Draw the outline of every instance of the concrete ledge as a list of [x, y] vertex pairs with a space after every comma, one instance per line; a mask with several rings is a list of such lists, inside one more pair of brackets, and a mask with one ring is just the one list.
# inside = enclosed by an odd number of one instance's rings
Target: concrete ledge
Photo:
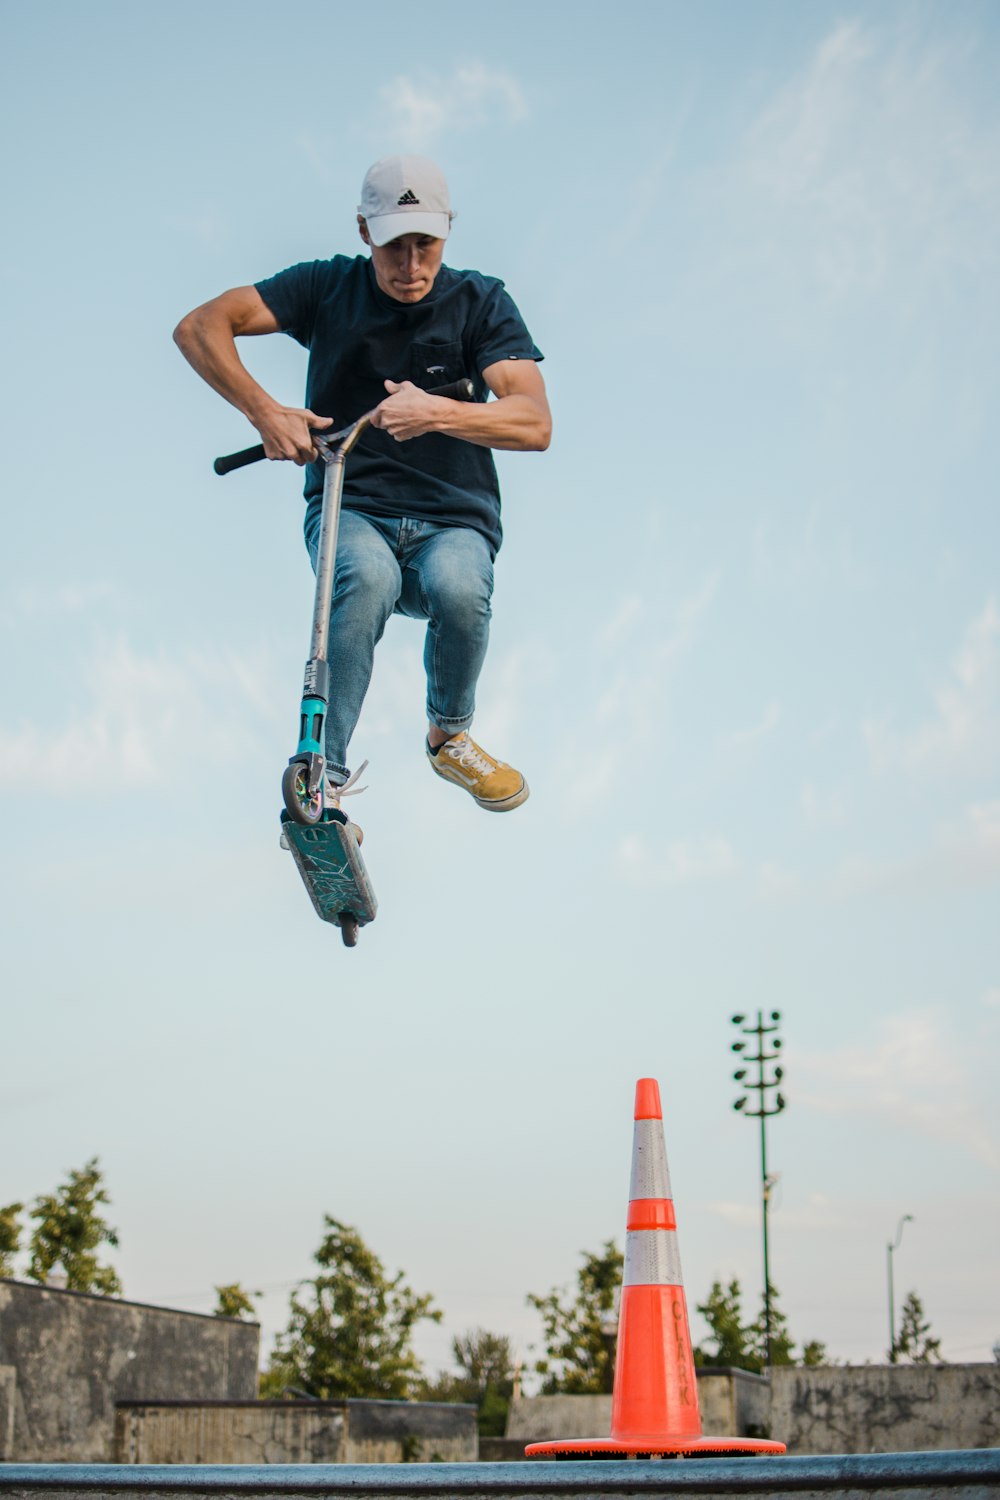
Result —
[[179, 1495], [210, 1497], [251, 1495], [311, 1500], [320, 1495], [333, 1497], [432, 1496], [493, 1500], [599, 1495], [629, 1500], [638, 1495], [684, 1495], [696, 1500], [730, 1500], [749, 1495], [807, 1500], [834, 1495], [847, 1500], [890, 1494], [897, 1500], [923, 1500], [944, 1495], [949, 1500], [995, 1500], [1000, 1494], [1000, 1449], [841, 1456], [684, 1460], [645, 1462], [575, 1462], [503, 1464], [321, 1465], [218, 1466], [0, 1465], [0, 1495], [13, 1500], [67, 1500], [68, 1496], [85, 1495], [91, 1500], [118, 1500], [125, 1495], [142, 1495], [147, 1500], [170, 1500]]

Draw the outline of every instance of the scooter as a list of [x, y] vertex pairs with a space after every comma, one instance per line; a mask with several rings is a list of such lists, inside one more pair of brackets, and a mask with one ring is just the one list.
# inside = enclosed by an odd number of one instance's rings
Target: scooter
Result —
[[[372, 420], [374, 408], [349, 425], [333, 433], [314, 429], [313, 443], [325, 466], [310, 655], [305, 667], [297, 748], [282, 776], [282, 847], [289, 848], [319, 918], [339, 926], [344, 945], [352, 948], [357, 943], [359, 928], [375, 920], [377, 902], [360, 849], [361, 832], [336, 805], [324, 805], [324, 729], [331, 688], [328, 655], [329, 620], [334, 588], [336, 550], [346, 459]], [[215, 459], [214, 473], [223, 475], [265, 458], [263, 444]], [[467, 379], [430, 390], [426, 393], [464, 401], [474, 400], [473, 383]]]

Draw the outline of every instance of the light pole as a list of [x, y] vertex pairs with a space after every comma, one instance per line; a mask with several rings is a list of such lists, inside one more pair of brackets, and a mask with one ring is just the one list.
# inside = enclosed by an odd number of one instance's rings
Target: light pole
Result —
[[[756, 1052], [745, 1051], [754, 1043], [741, 1040], [731, 1043], [732, 1051], [744, 1055], [740, 1061], [756, 1065], [756, 1078], [747, 1078], [748, 1068], [741, 1067], [734, 1071], [733, 1077], [745, 1090], [755, 1090], [758, 1096], [756, 1109], [747, 1108], [749, 1097], [746, 1093], [734, 1102], [733, 1108], [748, 1117], [760, 1119], [760, 1137], [764, 1290], [764, 1329], [766, 1366], [771, 1365], [771, 1287], [769, 1267], [768, 1219], [770, 1194], [776, 1179], [767, 1175], [766, 1120], [786, 1109], [786, 1101], [780, 1092], [776, 1092], [773, 1108], [768, 1108], [767, 1091], [778, 1086], [783, 1076], [783, 1069], [777, 1062], [783, 1043], [776, 1034], [781, 1018], [780, 1011], [772, 1011], [769, 1018], [770, 1024], [765, 1024], [763, 1013], [758, 1010], [755, 1025], [749, 1025], [747, 1016], [742, 1013], [732, 1016], [732, 1023], [741, 1029], [744, 1036], [756, 1039]], [[772, 1076], [768, 1077], [767, 1064], [774, 1064]], [[766, 1038], [770, 1038], [771, 1051], [767, 1050]]]
[[893, 1265], [893, 1254], [900, 1244], [905, 1223], [913, 1221], [913, 1215], [907, 1214], [901, 1217], [898, 1224], [895, 1239], [887, 1244], [887, 1270], [890, 1343], [889, 1350], [889, 1363], [896, 1363], [896, 1352], [894, 1300]]

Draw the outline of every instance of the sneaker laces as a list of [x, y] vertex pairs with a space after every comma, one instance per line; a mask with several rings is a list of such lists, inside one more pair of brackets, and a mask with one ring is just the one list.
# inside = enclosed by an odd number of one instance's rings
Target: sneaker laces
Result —
[[338, 785], [332, 781], [327, 771], [326, 776], [326, 794], [337, 804], [342, 796], [357, 795], [367, 790], [367, 786], [360, 786], [354, 785], [366, 769], [369, 763], [367, 759], [342, 783]]
[[459, 764], [483, 775], [490, 775], [500, 764], [480, 748], [467, 734], [462, 741], [446, 741], [444, 746], [450, 758]]

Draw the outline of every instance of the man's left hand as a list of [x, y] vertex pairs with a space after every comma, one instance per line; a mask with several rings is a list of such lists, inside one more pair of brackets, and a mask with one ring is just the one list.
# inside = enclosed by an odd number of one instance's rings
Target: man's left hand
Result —
[[417, 437], [435, 429], [442, 398], [432, 396], [409, 381], [398, 383], [386, 379], [384, 383], [389, 395], [375, 410], [371, 425], [386, 431], [397, 441], [401, 442]]

